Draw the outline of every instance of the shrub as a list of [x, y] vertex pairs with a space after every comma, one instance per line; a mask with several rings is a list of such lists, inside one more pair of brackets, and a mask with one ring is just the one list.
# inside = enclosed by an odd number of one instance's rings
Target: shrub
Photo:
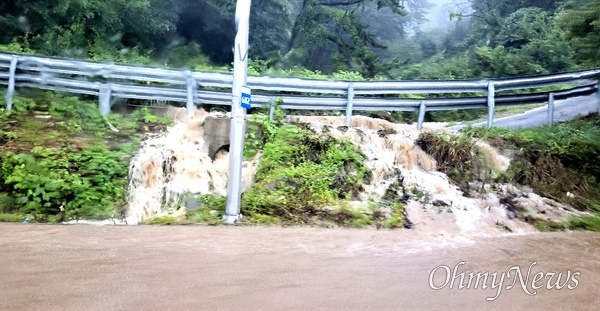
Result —
[[[544, 126], [540, 127], [516, 130], [493, 128], [489, 130], [479, 128], [466, 130], [465, 135], [478, 137], [487, 139], [497, 147], [516, 150], [516, 154], [505, 176], [505, 181], [510, 181], [525, 185], [529, 185], [539, 194], [573, 206], [578, 209], [583, 210], [600, 211], [600, 160], [600, 140], [600, 117], [596, 114], [590, 116], [558, 124], [553, 127]], [[569, 196], [569, 192], [574, 196]]]
[[318, 135], [300, 127], [287, 124], [276, 127], [267, 124], [265, 133], [266, 141], [254, 184], [250, 190], [243, 195], [242, 205], [245, 212], [251, 215], [264, 215], [281, 218], [284, 222], [301, 223], [312, 223], [314, 218], [324, 215], [322, 208], [336, 203], [338, 199], [354, 197], [361, 190], [363, 182], [367, 179], [368, 171], [364, 164], [364, 156], [350, 142], [337, 140], [327, 135]]

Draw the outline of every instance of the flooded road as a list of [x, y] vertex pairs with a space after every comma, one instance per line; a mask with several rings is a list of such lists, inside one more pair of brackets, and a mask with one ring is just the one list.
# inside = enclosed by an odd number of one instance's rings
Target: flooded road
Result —
[[[597, 310], [600, 305], [600, 235], [595, 233], [539, 233], [516, 236], [476, 237], [434, 236], [407, 230], [391, 231], [264, 227], [202, 227], [190, 226], [168, 227], [134, 226], [127, 227], [67, 226], [0, 224], [0, 310], [123, 310], [158, 309], [185, 310], [228, 309], [256, 310], [313, 309], [466, 310]], [[567, 272], [576, 273], [577, 284], [570, 282], [572, 289], [547, 289], [545, 280], [538, 282], [543, 285], [534, 295], [529, 282], [529, 296], [522, 288], [519, 281], [510, 289], [504, 289], [515, 281], [515, 270], [505, 282], [499, 295], [498, 288], [459, 288], [459, 278], [438, 291], [429, 286], [442, 287], [446, 278], [444, 268], [437, 269], [431, 281], [432, 270], [441, 266], [452, 269], [461, 262], [457, 272], [496, 272], [500, 275], [519, 265], [524, 275], [532, 264], [531, 277], [536, 272], [563, 274], [561, 284], [565, 283]], [[495, 301], [485, 300], [496, 295]]]

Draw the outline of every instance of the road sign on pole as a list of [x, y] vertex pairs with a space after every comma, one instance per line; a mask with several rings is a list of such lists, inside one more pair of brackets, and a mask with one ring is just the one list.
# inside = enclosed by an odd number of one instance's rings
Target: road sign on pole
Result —
[[243, 150], [245, 131], [245, 125], [246, 109], [251, 105], [250, 89], [245, 87], [247, 78], [247, 65], [249, 44], [248, 43], [251, 0], [237, 0], [236, 13], [235, 19], [237, 30], [237, 34], [235, 38], [234, 63], [234, 69], [232, 91], [232, 104], [230, 128], [230, 171], [228, 183], [226, 212], [223, 218], [224, 223], [233, 224], [237, 222], [241, 219], [240, 207], [241, 203], [241, 188], [242, 168]]
[[241, 106], [246, 109], [250, 109], [251, 107], [251, 89], [245, 86], [243, 86], [241, 90]]

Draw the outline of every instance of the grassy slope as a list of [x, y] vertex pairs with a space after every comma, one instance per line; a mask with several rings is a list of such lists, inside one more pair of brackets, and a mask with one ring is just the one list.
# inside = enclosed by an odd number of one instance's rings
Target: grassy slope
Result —
[[[477, 179], [487, 182], [509, 182], [532, 187], [536, 193], [584, 211], [591, 212], [591, 216], [571, 219], [557, 228], [580, 229], [600, 231], [600, 139], [600, 115], [594, 114], [587, 117], [577, 119], [550, 127], [545, 126], [533, 128], [514, 130], [495, 128], [489, 130], [482, 128], [467, 128], [460, 136], [450, 138], [428, 133], [421, 134], [420, 140], [421, 146], [431, 154], [444, 156], [436, 160], [443, 164], [440, 168], [462, 187], [468, 187], [468, 182]], [[514, 158], [507, 172], [498, 177], [485, 174], [487, 164], [471, 157], [478, 152], [470, 142], [473, 137], [485, 139], [498, 149], [506, 149], [514, 151]]]
[[517, 130], [495, 129], [483, 132], [471, 130], [474, 135], [485, 137], [498, 147], [503, 148], [512, 148], [518, 151], [516, 159], [509, 169], [512, 181], [529, 185], [540, 194], [582, 210], [592, 212], [593, 216], [571, 219], [565, 224], [565, 228], [600, 231], [600, 117], [597, 113], [589, 116], [558, 124], [551, 128], [545, 127]]
[[[254, 224], [281, 224], [285, 225], [298, 224], [327, 226], [361, 227], [370, 226], [392, 228], [400, 227], [404, 224], [403, 205], [393, 201], [368, 204], [365, 209], [359, 210], [350, 206], [347, 201], [358, 195], [369, 178], [369, 171], [364, 165], [365, 157], [353, 144], [348, 141], [334, 139], [326, 133], [313, 133], [305, 124], [286, 124], [281, 121], [283, 117], [282, 110], [276, 109], [277, 119], [272, 123], [265, 115], [253, 115], [251, 126], [246, 138], [245, 153], [247, 157], [254, 156], [257, 152], [261, 152], [260, 164], [252, 187], [242, 195], [242, 212], [245, 217], [245, 223]], [[176, 219], [170, 216], [156, 217], [146, 223], [167, 225], [180, 223], [199, 222], [211, 224], [221, 223], [220, 218], [225, 208], [226, 198], [206, 195], [197, 198], [199, 205], [198, 209], [187, 213], [187, 219]], [[384, 213], [384, 207], [389, 207], [388, 214]], [[261, 134], [256, 136], [259, 127]]]
[[[10, 114], [0, 107], [0, 215], [0, 221], [22, 221], [26, 214], [33, 221], [59, 221], [81, 218], [105, 218], [117, 215], [124, 209], [129, 159], [136, 149], [144, 132], [161, 130], [167, 120], [150, 115], [147, 110], [141, 110], [128, 117], [111, 114], [107, 119], [119, 129], [118, 133], [111, 131], [99, 112], [95, 102], [83, 101], [75, 97], [65, 97], [47, 92], [22, 90], [14, 101], [14, 109]], [[0, 106], [4, 107], [4, 94], [0, 94]]]
[[[37, 91], [32, 91], [15, 98], [14, 112], [0, 111], [0, 221], [22, 221], [25, 215], [36, 221], [59, 221], [77, 218], [99, 218], [115, 216], [125, 208], [125, 195], [128, 163], [140, 140], [142, 133], [163, 129], [165, 121], [142, 110], [128, 117], [109, 115], [108, 120], [119, 128], [119, 133], [112, 132], [98, 112], [96, 103]], [[259, 148], [263, 154], [255, 186], [243, 198], [244, 208], [249, 211], [250, 221], [257, 223], [329, 223], [353, 226], [380, 225], [375, 217], [378, 207], [373, 205], [370, 217], [344, 207], [344, 200], [357, 192], [365, 175], [361, 154], [345, 142], [329, 139], [322, 133], [312, 133], [303, 127], [269, 122], [263, 119], [264, 135], [246, 141], [246, 149]], [[508, 148], [518, 151], [508, 174], [501, 176], [502, 180], [531, 186], [540, 194], [594, 213], [591, 217], [570, 220], [564, 227], [600, 230], [600, 145], [600, 118], [595, 115], [548, 128], [544, 127], [523, 130], [481, 129], [468, 129], [462, 136], [485, 138], [498, 148]], [[188, 221], [218, 223], [218, 213], [224, 209], [224, 198], [204, 196], [199, 198], [204, 207], [188, 214]], [[462, 176], [459, 164], [449, 167], [450, 176]], [[150, 221], [158, 224], [179, 223], [169, 217]], [[401, 222], [401, 206], [393, 223]], [[342, 206], [339, 210], [322, 209], [332, 205]], [[472, 167], [464, 167], [466, 171], [474, 171]], [[287, 204], [275, 204], [281, 199]], [[390, 227], [395, 224], [383, 224]]]

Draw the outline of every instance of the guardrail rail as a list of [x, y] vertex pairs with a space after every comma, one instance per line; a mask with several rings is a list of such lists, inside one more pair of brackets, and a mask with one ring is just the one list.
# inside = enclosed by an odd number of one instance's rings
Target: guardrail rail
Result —
[[[339, 81], [249, 76], [247, 85], [253, 90], [252, 107], [270, 107], [271, 117], [274, 109], [273, 103], [278, 99], [282, 100], [281, 108], [301, 110], [331, 110], [346, 111], [346, 125], [350, 126], [353, 111], [418, 111], [418, 128], [421, 130], [426, 111], [488, 108], [487, 127], [493, 127], [495, 107], [548, 102], [548, 123], [552, 125], [554, 100], [591, 94], [598, 91], [598, 81], [600, 74], [599, 70], [594, 70], [533, 77], [501, 79], [429, 81]], [[99, 97], [99, 109], [103, 115], [107, 115], [116, 99], [142, 99], [185, 103], [188, 113], [192, 113], [195, 105], [207, 104], [220, 105], [231, 105], [232, 97], [231, 93], [232, 75], [224, 73], [200, 72], [188, 70], [117, 64], [17, 54], [0, 53], [0, 84], [7, 85], [6, 101], [8, 111], [12, 106], [16, 86], [95, 96]], [[550, 92], [535, 92], [535, 89], [557, 85], [573, 86], [565, 90]], [[400, 94], [420, 94], [428, 97], [420, 99], [399, 98]], [[504, 95], [498, 93], [523, 89], [524, 94]], [[465, 94], [465, 97], [439, 97], [445, 94]]]

